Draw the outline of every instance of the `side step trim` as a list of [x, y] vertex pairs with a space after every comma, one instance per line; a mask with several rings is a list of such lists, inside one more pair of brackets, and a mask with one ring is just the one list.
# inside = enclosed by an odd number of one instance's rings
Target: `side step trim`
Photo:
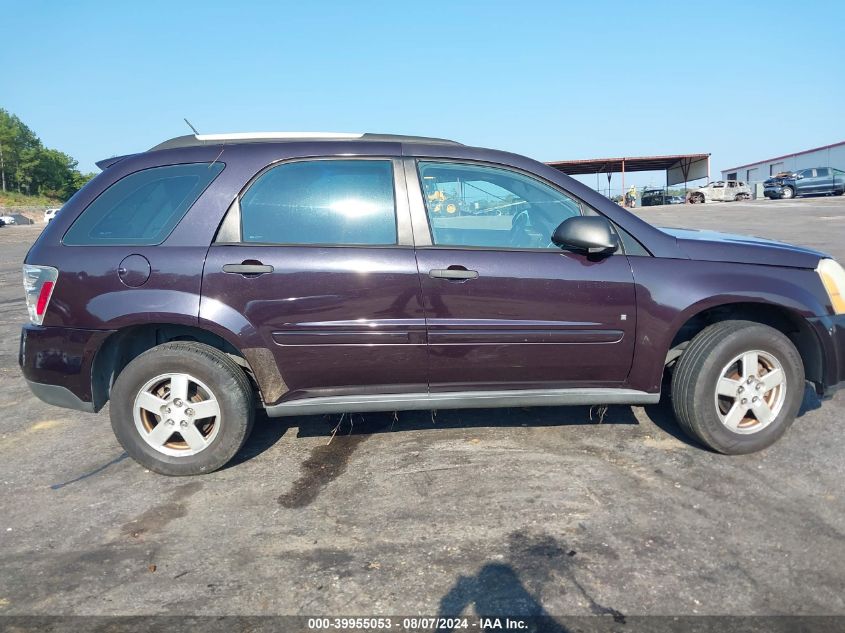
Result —
[[426, 393], [380, 394], [355, 396], [337, 396], [304, 398], [265, 407], [269, 417], [325, 414], [330, 413], [473, 408], [492, 408], [518, 406], [551, 406], [617, 404], [629, 404], [633, 405], [657, 403], [661, 393], [648, 393], [638, 390], [615, 388], [573, 388], [575, 389], [471, 391]]

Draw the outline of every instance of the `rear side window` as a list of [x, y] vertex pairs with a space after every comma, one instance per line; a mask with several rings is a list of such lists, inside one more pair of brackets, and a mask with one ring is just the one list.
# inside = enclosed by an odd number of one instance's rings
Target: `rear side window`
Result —
[[64, 245], [155, 245], [163, 242], [204, 190], [225, 167], [221, 162], [175, 165], [146, 169], [129, 175], [114, 183], [94, 200], [76, 220], [65, 235], [63, 241]]
[[265, 172], [250, 187], [240, 200], [243, 242], [295, 245], [392, 245], [397, 243], [397, 236], [392, 163], [388, 160], [314, 160], [282, 164]]

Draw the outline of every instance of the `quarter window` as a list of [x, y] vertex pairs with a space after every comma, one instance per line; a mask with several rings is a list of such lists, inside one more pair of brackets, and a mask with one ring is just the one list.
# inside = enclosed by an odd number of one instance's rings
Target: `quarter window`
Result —
[[256, 180], [241, 198], [242, 241], [247, 242], [277, 244], [324, 245], [394, 245], [397, 239], [392, 163], [388, 160], [315, 160], [282, 164], [267, 171]]
[[467, 164], [436, 162], [419, 162], [419, 171], [434, 245], [530, 249], [559, 249], [551, 243], [551, 236], [559, 224], [568, 218], [583, 214], [580, 204], [565, 194], [535, 179], [507, 169]]
[[146, 169], [129, 175], [115, 182], [95, 199], [75, 221], [63, 238], [63, 243], [67, 245], [155, 245], [163, 242], [204, 190], [225, 167], [218, 162], [175, 165]]

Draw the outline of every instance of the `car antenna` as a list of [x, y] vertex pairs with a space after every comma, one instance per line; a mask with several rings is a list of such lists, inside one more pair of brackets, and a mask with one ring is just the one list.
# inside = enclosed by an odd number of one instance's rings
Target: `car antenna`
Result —
[[[196, 137], [200, 135], [196, 128], [190, 123], [187, 118], [182, 118], [185, 122], [192, 130]], [[222, 154], [225, 148], [221, 146], [220, 153], [215, 158], [208, 166], [209, 169], [215, 164]]]

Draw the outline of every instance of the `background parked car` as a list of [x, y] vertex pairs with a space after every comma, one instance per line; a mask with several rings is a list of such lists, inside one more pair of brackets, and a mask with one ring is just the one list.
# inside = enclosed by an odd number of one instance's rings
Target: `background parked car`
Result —
[[47, 224], [55, 217], [60, 208], [50, 208], [45, 210], [44, 215], [44, 220]]
[[845, 172], [829, 167], [818, 167], [801, 170], [793, 174], [787, 172], [778, 174], [764, 182], [764, 194], [767, 198], [776, 199], [782, 198], [787, 199], [797, 196], [810, 195], [842, 195], [845, 191]]
[[5, 224], [16, 225], [29, 225], [34, 223], [33, 220], [22, 214], [18, 213], [14, 213], [6, 215], [0, 217], [4, 222]]
[[670, 197], [661, 189], [644, 189], [641, 196], [641, 206], [652, 206], [668, 204], [667, 199]]
[[688, 199], [690, 203], [702, 203], [712, 201], [734, 201], [747, 200], [751, 198], [751, 189], [745, 182], [732, 180], [720, 180], [694, 190], [688, 194]]
[[671, 205], [672, 204], [683, 204], [685, 201], [683, 196], [675, 195], [669, 195], [664, 189], [644, 189], [641, 198], [641, 206]]

